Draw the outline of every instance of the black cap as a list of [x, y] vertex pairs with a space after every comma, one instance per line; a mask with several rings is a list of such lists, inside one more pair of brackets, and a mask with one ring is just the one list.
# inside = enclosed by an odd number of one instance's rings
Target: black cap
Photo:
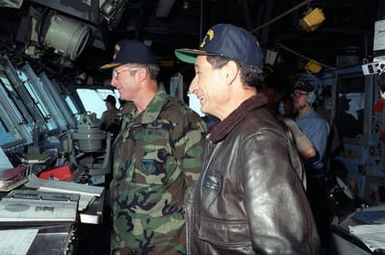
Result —
[[175, 50], [176, 57], [182, 61], [190, 64], [194, 64], [198, 55], [215, 55], [227, 57], [245, 64], [262, 68], [263, 64], [263, 55], [262, 50], [256, 38], [251, 33], [244, 29], [230, 24], [218, 24], [209, 29], [200, 46], [199, 49], [179, 49]]
[[124, 39], [124, 40], [118, 42], [115, 46], [115, 51], [113, 61], [100, 67], [100, 69], [108, 69], [116, 67], [125, 64], [129, 63], [146, 64], [156, 64], [156, 60], [155, 56], [149, 47], [142, 42], [135, 40], [128, 40]]
[[110, 95], [108, 95], [104, 101], [109, 102], [114, 105], [116, 104], [116, 100], [114, 96]]

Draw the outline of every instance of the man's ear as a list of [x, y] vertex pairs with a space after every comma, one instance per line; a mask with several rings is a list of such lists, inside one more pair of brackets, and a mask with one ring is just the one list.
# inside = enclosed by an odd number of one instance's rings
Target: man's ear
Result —
[[137, 78], [140, 82], [146, 79], [147, 75], [149, 75], [149, 73], [147, 69], [145, 68], [139, 68], [137, 71]]
[[234, 61], [230, 61], [225, 65], [224, 69], [225, 68], [226, 75], [226, 79], [227, 83], [225, 84], [231, 85], [233, 83], [237, 76], [239, 71], [239, 69], [237, 65]]

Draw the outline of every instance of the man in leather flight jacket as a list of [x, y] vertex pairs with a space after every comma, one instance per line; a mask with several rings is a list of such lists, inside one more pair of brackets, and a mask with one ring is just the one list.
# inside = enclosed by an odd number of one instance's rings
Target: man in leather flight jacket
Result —
[[232, 254], [296, 254], [300, 255], [317, 254], [319, 243], [316, 226], [305, 193], [303, 182], [305, 181], [302, 165], [295, 148], [279, 122], [263, 108], [267, 101], [266, 97], [257, 91], [261, 78], [261, 71], [263, 54], [255, 37], [242, 28], [227, 24], [217, 24], [209, 30], [198, 50], [186, 49], [178, 49], [175, 53], [180, 60], [195, 65], [196, 74], [188, 89], [200, 99], [201, 111], [218, 117], [221, 121], [212, 128], [208, 136], [202, 172], [199, 180], [186, 194], [187, 252], [194, 255], [211, 254], [219, 255]]

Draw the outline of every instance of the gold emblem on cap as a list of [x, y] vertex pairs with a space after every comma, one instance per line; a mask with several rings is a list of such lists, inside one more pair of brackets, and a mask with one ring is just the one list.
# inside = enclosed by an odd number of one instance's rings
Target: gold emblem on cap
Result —
[[113, 57], [113, 59], [115, 59], [117, 55], [120, 50], [120, 48], [121, 48], [119, 44], [116, 44], [115, 47], [115, 51]]
[[215, 30], [209, 29], [206, 34], [206, 35], [203, 40], [201, 44], [200, 43], [200, 48], [203, 48], [207, 42], [213, 40], [215, 34], [214, 31]]

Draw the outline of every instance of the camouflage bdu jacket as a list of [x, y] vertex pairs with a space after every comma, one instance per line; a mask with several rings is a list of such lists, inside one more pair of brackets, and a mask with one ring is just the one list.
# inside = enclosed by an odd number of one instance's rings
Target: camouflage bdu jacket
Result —
[[183, 202], [185, 190], [198, 179], [204, 154], [203, 141], [206, 130], [205, 124], [198, 115], [177, 99], [167, 95], [163, 89], [159, 91], [143, 113], [136, 116], [134, 111], [124, 114], [122, 128], [116, 140], [116, 147], [114, 157], [113, 178], [110, 186], [113, 222], [113, 227], [111, 241], [112, 254], [185, 254], [185, 222], [183, 208]]

